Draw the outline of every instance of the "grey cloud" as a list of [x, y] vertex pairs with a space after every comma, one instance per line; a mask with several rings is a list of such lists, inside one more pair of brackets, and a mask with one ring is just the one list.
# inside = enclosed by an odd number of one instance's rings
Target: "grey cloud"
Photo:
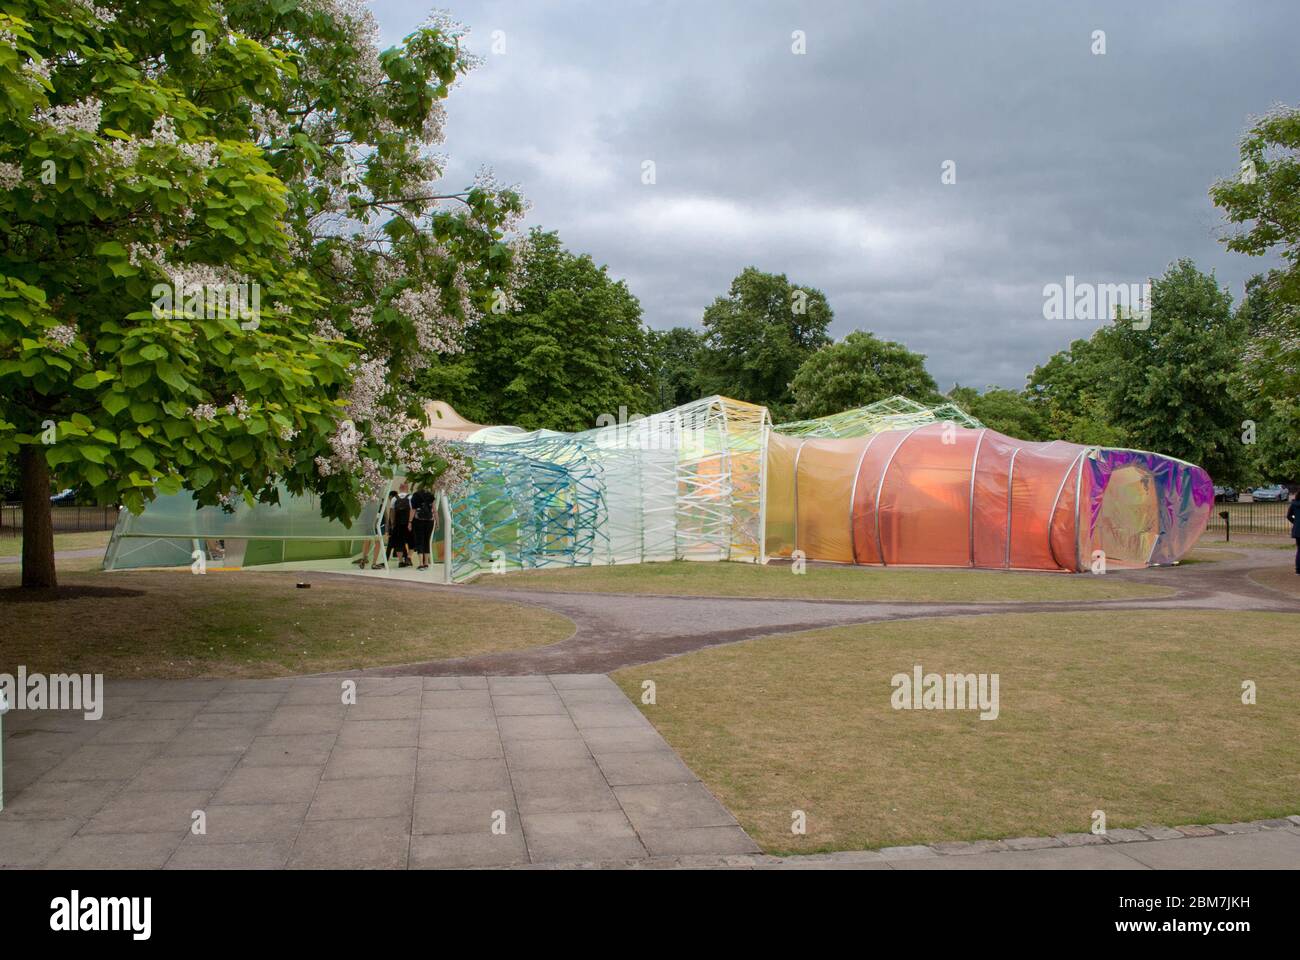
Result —
[[[836, 312], [835, 335], [864, 327], [923, 351], [938, 382], [1019, 387], [1031, 368], [1096, 324], [1042, 320], [1042, 287], [1071, 275], [1096, 282], [1138, 282], [1188, 255], [1234, 290], [1271, 262], [1228, 253], [1215, 238], [1224, 228], [1206, 193], [1211, 181], [1236, 170], [1236, 143], [1250, 115], [1298, 98], [1294, 48], [1300, 12], [1293, 3], [989, 3], [517, 2], [457, 3], [451, 13], [472, 27], [471, 44], [486, 60], [449, 101], [450, 177], [465, 180], [483, 162], [522, 187], [534, 204], [532, 218], [628, 280], [652, 327], [692, 324], [742, 267], [753, 264], [825, 290]], [[417, 25], [424, 11], [393, 1], [372, 6], [388, 42]], [[507, 55], [487, 53], [493, 29], [506, 31]], [[1107, 55], [1090, 54], [1092, 30], [1106, 30]], [[807, 33], [807, 56], [790, 54], [790, 33]], [[957, 185], [940, 184], [940, 163], [957, 162]], [[640, 184], [640, 163], [657, 163], [657, 185]]]

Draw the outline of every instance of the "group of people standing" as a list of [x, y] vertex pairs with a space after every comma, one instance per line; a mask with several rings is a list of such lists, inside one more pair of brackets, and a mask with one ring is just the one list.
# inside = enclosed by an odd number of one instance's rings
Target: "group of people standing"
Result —
[[397, 490], [390, 490], [380, 520], [380, 536], [369, 543], [354, 563], [364, 568], [368, 565], [373, 569], [382, 569], [385, 565], [381, 560], [381, 550], [386, 549], [386, 557], [391, 560], [395, 556], [399, 558], [398, 567], [410, 567], [416, 565], [414, 557], [418, 557], [418, 570], [427, 570], [430, 565], [432, 536], [438, 524], [435, 495], [431, 491], [421, 488], [411, 493], [408, 482], [402, 481]]

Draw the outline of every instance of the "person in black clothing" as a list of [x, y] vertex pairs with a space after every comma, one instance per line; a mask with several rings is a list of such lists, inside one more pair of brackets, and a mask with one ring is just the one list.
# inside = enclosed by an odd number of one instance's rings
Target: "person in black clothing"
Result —
[[1291, 535], [1296, 541], [1297, 548], [1296, 553], [1295, 568], [1296, 574], [1300, 576], [1300, 489], [1293, 496], [1285, 518], [1292, 524]]
[[411, 521], [412, 515], [408, 484], [403, 480], [396, 496], [390, 500], [390, 511], [388, 521], [389, 537], [388, 556], [392, 557], [395, 553], [402, 558], [398, 567], [407, 567], [412, 565], [409, 548], [411, 535]]
[[411, 504], [413, 515], [411, 527], [411, 547], [419, 556], [419, 571], [427, 570], [430, 564], [430, 542], [435, 523], [435, 514], [434, 510], [435, 500], [433, 493], [422, 488], [412, 495]]

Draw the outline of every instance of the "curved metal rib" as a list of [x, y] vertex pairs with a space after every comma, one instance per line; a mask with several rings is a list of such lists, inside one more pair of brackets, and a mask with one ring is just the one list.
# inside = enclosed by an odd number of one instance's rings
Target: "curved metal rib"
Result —
[[1013, 453], [1009, 464], [1007, 492], [1007, 512], [1006, 535], [1004, 562], [1004, 568], [1010, 568], [1011, 537], [1013, 504], [1013, 479], [1015, 459], [1021, 448], [1017, 448]]
[[983, 440], [988, 428], [984, 428], [980, 433], [972, 459], [969, 496], [969, 532], [968, 536], [969, 546], [969, 560], [971, 568], [975, 566], [975, 560], [973, 536], [974, 528], [974, 504], [975, 482], [979, 454]]
[[850, 546], [854, 564], [857, 564], [856, 553], [856, 541], [854, 519], [854, 505], [856, 497], [856, 490], [861, 469], [867, 452], [880, 434], [876, 433], [872, 435], [868, 442], [864, 447], [856, 466], [852, 483], [848, 510], [850, 534]]

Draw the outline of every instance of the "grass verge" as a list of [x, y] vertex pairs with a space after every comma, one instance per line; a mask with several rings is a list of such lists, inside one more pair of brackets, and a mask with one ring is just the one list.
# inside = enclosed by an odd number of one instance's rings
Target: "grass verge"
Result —
[[1122, 574], [1101, 577], [1043, 573], [809, 565], [804, 575], [794, 575], [788, 564], [674, 562], [520, 571], [497, 576], [485, 575], [475, 581], [476, 585], [514, 589], [671, 595], [936, 602], [1082, 600], [1149, 598], [1172, 595], [1172, 589], [1125, 581]]
[[[54, 545], [55, 552], [77, 550], [94, 549], [105, 550], [111, 535], [110, 531], [55, 534]], [[22, 537], [0, 537], [0, 557], [18, 557], [21, 553]]]
[[314, 579], [311, 589], [296, 589], [294, 575], [248, 572], [195, 575], [185, 572], [144, 571], [101, 574], [86, 567], [98, 562], [76, 560], [59, 563], [61, 600], [36, 601], [19, 589], [17, 567], [0, 570], [0, 672], [13, 673], [19, 663], [33, 672], [100, 672], [113, 677], [267, 677], [398, 664], [526, 648], [556, 642], [572, 634], [573, 623], [561, 615], [525, 605], [366, 581]]
[[[617, 672], [613, 677], [755, 839], [770, 853], [800, 853], [1089, 830], [1093, 810], [1105, 810], [1109, 827], [1246, 820], [1300, 813], [1300, 631], [1300, 615], [1164, 611], [1006, 615], [925, 620], [826, 629], [717, 647]], [[928, 673], [999, 673], [1000, 716], [984, 722], [972, 711], [896, 710], [891, 707], [891, 678], [917, 664]], [[657, 705], [639, 705], [643, 680], [655, 680]], [[799, 809], [807, 814], [807, 835], [791, 835], [792, 814]], [[1258, 703], [1242, 705], [1242, 680], [1257, 683]]]

